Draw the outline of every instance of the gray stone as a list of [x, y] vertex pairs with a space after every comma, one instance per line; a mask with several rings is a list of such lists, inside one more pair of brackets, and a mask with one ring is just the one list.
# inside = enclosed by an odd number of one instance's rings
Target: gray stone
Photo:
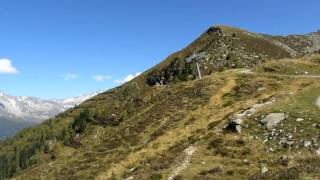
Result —
[[303, 142], [304, 146], [305, 147], [309, 147], [313, 144], [312, 143], [311, 141], [305, 141]]
[[264, 174], [268, 172], [269, 171], [265, 164], [262, 164], [261, 173], [262, 174]]
[[241, 133], [241, 126], [239, 125], [236, 126], [236, 131], [239, 133]]
[[251, 162], [247, 159], [246, 158], [243, 162], [245, 163], [243, 164], [249, 165], [250, 163]]
[[288, 156], [284, 155], [282, 157], [281, 155], [281, 160], [285, 160], [286, 162], [288, 160]]
[[226, 130], [232, 130], [230, 131], [241, 133], [241, 125], [243, 124], [243, 120], [238, 118], [237, 118], [230, 120], [230, 122], [223, 128]]
[[296, 120], [297, 122], [301, 122], [305, 120], [302, 118], [297, 118]]
[[271, 113], [269, 114], [265, 117], [265, 118], [261, 120], [261, 122], [265, 128], [266, 127], [269, 130], [271, 130], [284, 120], [288, 117], [287, 116], [285, 113]]
[[284, 137], [282, 138], [280, 138], [280, 143], [283, 144], [288, 147], [289, 146], [290, 146], [294, 145], [295, 141], [294, 140], [290, 140]]
[[242, 125], [243, 124], [243, 120], [238, 118], [236, 119], [230, 120], [233, 122], [238, 125]]

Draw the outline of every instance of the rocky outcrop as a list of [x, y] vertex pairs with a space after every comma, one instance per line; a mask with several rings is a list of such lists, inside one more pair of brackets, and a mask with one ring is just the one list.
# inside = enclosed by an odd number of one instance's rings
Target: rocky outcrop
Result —
[[261, 124], [266, 128], [269, 130], [272, 130], [274, 128], [280, 123], [287, 118], [287, 115], [284, 113], [271, 113], [266, 116], [266, 117], [261, 120]]
[[200, 65], [201, 72], [204, 76], [219, 71], [236, 68], [251, 68], [268, 60], [294, 57], [303, 55], [314, 52], [320, 49], [320, 33], [312, 33], [305, 35], [275, 36], [266, 35], [253, 33], [240, 29], [224, 26], [215, 26], [210, 28], [188, 47], [170, 56], [162, 63], [148, 73], [147, 82], [150, 86], [161, 84], [160, 81], [168, 83], [184, 81], [196, 78], [196, 72], [195, 61]]

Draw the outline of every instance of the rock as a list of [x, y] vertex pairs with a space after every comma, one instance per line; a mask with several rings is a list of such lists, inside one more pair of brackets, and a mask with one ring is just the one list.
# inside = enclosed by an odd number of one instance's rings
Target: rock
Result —
[[241, 133], [241, 126], [239, 125], [236, 126], [236, 131], [239, 133]]
[[284, 145], [286, 147], [292, 147], [290, 146], [294, 145], [295, 141], [294, 140], [290, 140], [284, 137], [282, 138], [280, 138], [280, 143]]
[[134, 167], [130, 169], [129, 168], [129, 173], [131, 173], [139, 169], [138, 167]]
[[279, 162], [283, 165], [287, 166], [289, 164], [289, 160], [288, 156], [284, 155], [279, 158]]
[[247, 159], [244, 159], [243, 163], [244, 161], [244, 164], [249, 165], [250, 163], [251, 162]]
[[48, 153], [54, 149], [56, 142], [55, 138], [54, 140], [50, 140], [46, 141], [46, 144], [45, 153]]
[[316, 154], [320, 156], [320, 147], [317, 151], [316, 149]]
[[316, 138], [312, 138], [312, 142], [315, 143], [317, 142], [317, 139]]
[[296, 120], [297, 122], [301, 122], [305, 120], [302, 118], [297, 118]]
[[313, 144], [312, 143], [311, 141], [305, 141], [303, 142], [304, 146], [305, 147], [309, 147]]
[[282, 155], [280, 159], [286, 161], [288, 160], [288, 156], [284, 155], [283, 156]]
[[291, 139], [289, 140], [293, 139], [293, 135], [289, 134], [288, 136], [287, 134], [288, 139]]
[[315, 102], [315, 105], [319, 107], [320, 109], [320, 97], [318, 97]]
[[214, 33], [221, 34], [222, 33], [222, 29], [219, 27], [210, 27], [207, 31], [207, 33]]
[[262, 174], [264, 174], [268, 172], [269, 171], [265, 164], [262, 164], [261, 173]]
[[233, 119], [232, 122], [236, 123], [238, 125], [242, 125], [243, 124], [243, 120], [238, 118], [237, 119]]
[[224, 129], [227, 130], [234, 132], [242, 133], [241, 132], [241, 125], [243, 124], [243, 120], [238, 118], [234, 119], [232, 119], [225, 127]]
[[287, 115], [284, 113], [272, 113], [268, 114], [265, 118], [261, 120], [261, 124], [269, 130], [271, 130], [275, 127], [281, 122], [287, 118]]

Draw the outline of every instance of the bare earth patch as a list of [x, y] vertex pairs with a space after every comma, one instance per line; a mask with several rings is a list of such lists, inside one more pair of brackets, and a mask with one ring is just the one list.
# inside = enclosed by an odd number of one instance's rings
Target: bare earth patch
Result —
[[179, 175], [180, 172], [185, 169], [190, 165], [191, 158], [193, 154], [196, 150], [196, 148], [192, 146], [188, 147], [184, 152], [185, 156], [182, 162], [174, 168], [173, 172], [169, 178], [168, 179], [168, 180], [172, 180], [178, 175]]

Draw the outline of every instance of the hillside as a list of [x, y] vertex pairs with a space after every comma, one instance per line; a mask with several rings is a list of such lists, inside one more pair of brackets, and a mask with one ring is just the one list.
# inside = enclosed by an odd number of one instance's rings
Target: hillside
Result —
[[[318, 47], [319, 34], [279, 37], [251, 33], [240, 29], [222, 26], [210, 28], [189, 46], [178, 52], [173, 54], [159, 64], [128, 83], [100, 94], [40, 125], [23, 131], [14, 137], [0, 143], [0, 178], [10, 177], [14, 179], [224, 179], [313, 179], [320, 176], [320, 151], [319, 147], [320, 135], [320, 125], [318, 101], [320, 86], [320, 54], [311, 54]], [[200, 63], [204, 79], [195, 80], [195, 60]], [[166, 86], [155, 86], [162, 80]], [[191, 57], [191, 64], [185, 61]]]

